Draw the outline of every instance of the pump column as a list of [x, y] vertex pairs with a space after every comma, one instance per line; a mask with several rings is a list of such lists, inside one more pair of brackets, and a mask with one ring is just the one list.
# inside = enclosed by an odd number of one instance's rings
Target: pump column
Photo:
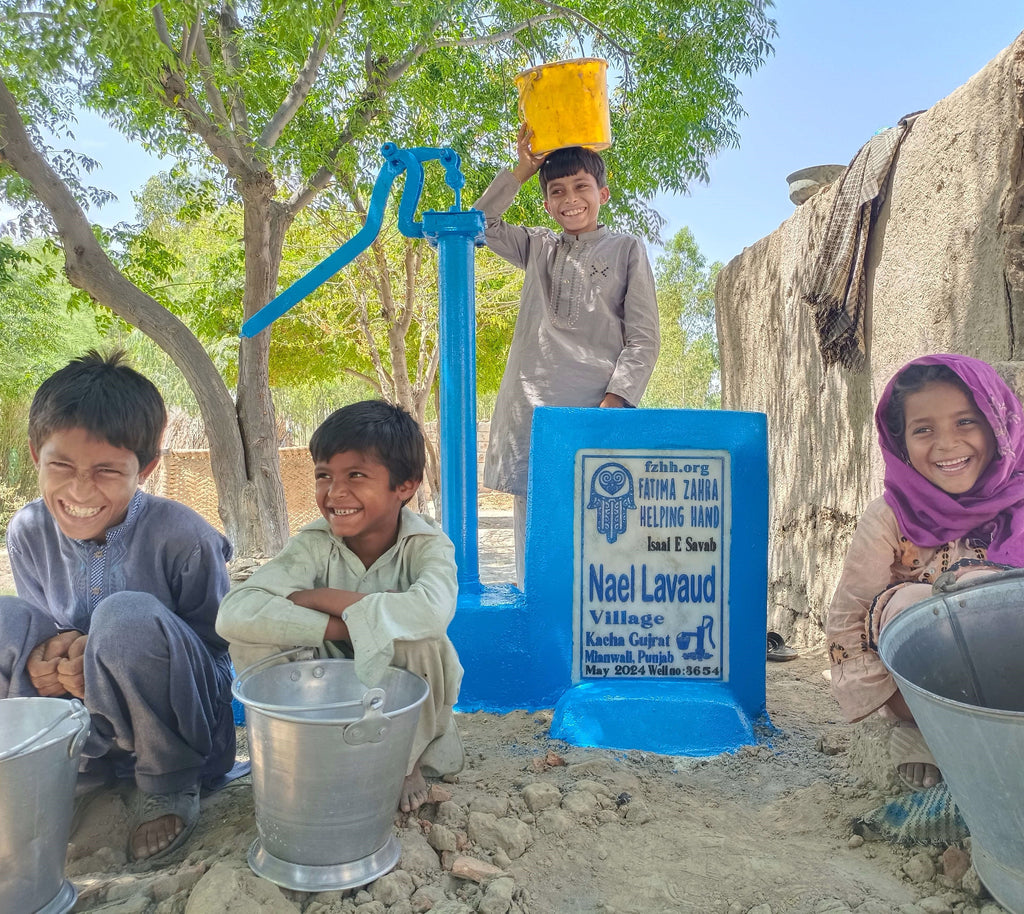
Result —
[[442, 527], [454, 543], [460, 588], [463, 592], [480, 591], [478, 541], [476, 383], [474, 248], [484, 242], [485, 216], [477, 210], [423, 213], [423, 235], [439, 249], [440, 391], [439, 433], [441, 454]]

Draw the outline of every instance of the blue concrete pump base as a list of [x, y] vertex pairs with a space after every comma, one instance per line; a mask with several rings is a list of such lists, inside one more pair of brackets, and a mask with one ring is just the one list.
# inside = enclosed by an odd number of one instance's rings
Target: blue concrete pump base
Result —
[[756, 743], [752, 721], [739, 704], [717, 684], [692, 683], [681, 689], [678, 684], [661, 684], [645, 681], [626, 683], [581, 683], [567, 690], [556, 704], [550, 734], [573, 745], [622, 750], [633, 749], [667, 755], [692, 756], [711, 756]]

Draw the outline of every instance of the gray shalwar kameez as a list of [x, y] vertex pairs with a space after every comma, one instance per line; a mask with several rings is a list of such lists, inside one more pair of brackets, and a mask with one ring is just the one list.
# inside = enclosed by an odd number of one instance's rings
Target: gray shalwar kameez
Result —
[[535, 406], [598, 407], [606, 393], [617, 394], [633, 407], [640, 401], [654, 367], [660, 346], [658, 311], [654, 278], [643, 243], [634, 236], [610, 231], [605, 225], [583, 235], [558, 234], [548, 228], [512, 226], [501, 219], [522, 185], [510, 171], [502, 170], [474, 205], [486, 214], [486, 241], [492, 251], [526, 272], [521, 301], [508, 360], [495, 405], [484, 469], [484, 485], [519, 496], [526, 496], [532, 414]]
[[232, 674], [226, 643], [214, 629], [218, 604], [228, 588], [226, 562], [231, 556], [231, 543], [190, 508], [140, 491], [134, 493], [124, 522], [107, 530], [105, 543], [78, 541], [64, 535], [41, 499], [29, 503], [13, 517], [8, 529], [7, 545], [19, 597], [0, 597], [0, 698], [37, 695], [24, 666], [32, 648], [61, 631], [76, 630], [89, 635], [84, 656], [85, 704], [92, 717], [92, 731], [82, 756], [97, 759], [120, 749], [134, 765], [135, 783], [146, 793], [176, 792], [229, 771], [235, 759], [235, 738], [230, 689]]

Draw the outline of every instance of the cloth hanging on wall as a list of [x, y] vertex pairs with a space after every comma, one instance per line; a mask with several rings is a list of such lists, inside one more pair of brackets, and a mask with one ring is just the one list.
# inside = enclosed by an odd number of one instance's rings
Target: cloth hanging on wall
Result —
[[826, 365], [838, 364], [853, 370], [863, 369], [866, 355], [865, 332], [867, 280], [866, 261], [870, 231], [885, 200], [891, 170], [901, 143], [919, 112], [915, 112], [900, 119], [896, 126], [880, 131], [861, 147], [841, 177], [815, 263], [810, 272], [802, 297], [811, 306], [818, 335], [819, 349]]

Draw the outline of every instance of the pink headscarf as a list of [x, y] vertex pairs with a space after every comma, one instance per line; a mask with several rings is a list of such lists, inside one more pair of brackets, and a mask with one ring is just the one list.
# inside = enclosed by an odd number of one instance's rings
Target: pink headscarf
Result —
[[[875, 417], [885, 465], [884, 498], [895, 513], [901, 533], [918, 546], [933, 547], [968, 536], [987, 545], [988, 560], [1024, 568], [1024, 411], [1018, 398], [989, 364], [974, 358], [949, 353], [920, 357], [906, 364], [888, 383], [880, 399]], [[998, 453], [969, 492], [956, 496], [947, 493], [926, 479], [906, 462], [902, 435], [894, 437], [886, 426], [885, 416], [898, 374], [911, 365], [946, 365], [959, 377], [970, 391], [978, 408], [988, 421], [995, 436]]]

